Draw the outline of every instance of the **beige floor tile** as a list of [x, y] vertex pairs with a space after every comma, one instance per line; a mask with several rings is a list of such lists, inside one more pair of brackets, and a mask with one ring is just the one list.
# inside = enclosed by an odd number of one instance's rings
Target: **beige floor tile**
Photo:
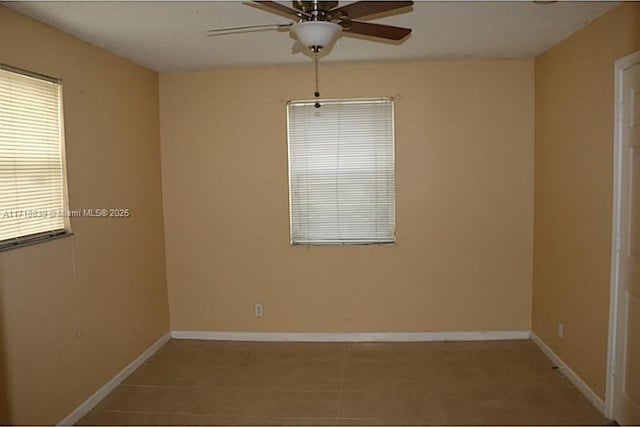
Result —
[[222, 400], [221, 392], [217, 390], [186, 387], [172, 387], [140, 386], [120, 385], [95, 408], [99, 411], [109, 411], [154, 412], [209, 415], [214, 413], [216, 407]]
[[309, 351], [289, 352], [285, 350], [279, 351], [272, 350], [267, 352], [251, 351], [247, 357], [243, 365], [249, 367], [255, 366], [280, 367], [304, 367], [327, 368], [341, 368], [344, 364], [344, 356], [340, 353], [330, 354], [332, 353], [321, 353], [315, 354]]
[[298, 418], [336, 418], [340, 402], [340, 392], [282, 392], [274, 395], [269, 411], [271, 417]]
[[397, 420], [386, 420], [370, 418], [338, 418], [335, 423], [339, 426], [373, 426], [396, 425], [405, 425], [403, 424], [399, 424]]
[[206, 364], [216, 366], [242, 366], [246, 361], [250, 353], [250, 347], [243, 347], [234, 343], [191, 340], [171, 340], [153, 356], [149, 360], [150, 363]]
[[[83, 426], [100, 425], [134, 425], [132, 418], [130, 417], [130, 413], [119, 413], [100, 411], [94, 409], [79, 420], [75, 425]], [[141, 423], [135, 423], [139, 425], [144, 425]]]
[[282, 390], [291, 391], [329, 391], [340, 392], [342, 388], [343, 368], [313, 368], [315, 367], [303, 368], [293, 367], [274, 381]]
[[226, 375], [221, 385], [225, 387], [237, 388], [242, 387], [248, 389], [276, 389], [280, 388], [279, 382], [292, 368], [284, 366], [254, 366], [248, 367], [228, 368]]
[[382, 391], [365, 391], [361, 392], [343, 392], [338, 413], [338, 418], [360, 418], [389, 419], [414, 416], [418, 415], [416, 411], [418, 407], [419, 395], [414, 396], [394, 392]]
[[103, 400], [97, 405], [96, 410], [100, 411], [102, 410], [107, 411], [109, 410], [122, 411], [160, 412], [162, 408], [162, 402], [167, 396], [167, 392], [171, 389], [156, 387], [145, 387], [121, 385], [112, 392]]
[[203, 341], [181, 340], [170, 340], [149, 359], [149, 362], [154, 363], [169, 363], [173, 362], [182, 363], [194, 363], [200, 359], [200, 354], [204, 348]]
[[244, 416], [203, 415], [161, 413], [148, 413], [105, 411], [97, 411], [91, 413], [80, 421], [77, 425], [130, 425], [151, 426], [155, 425], [162, 426], [166, 425], [201, 426], [250, 425], [254, 426], [263, 425], [270, 425], [271, 420], [267, 418], [263, 418]]
[[396, 367], [376, 368], [369, 367], [365, 368], [359, 367], [345, 369], [343, 380], [343, 391], [376, 390], [385, 390], [412, 389], [423, 383], [427, 384], [431, 382], [433, 378], [433, 371], [428, 367], [419, 366], [409, 367]]
[[236, 387], [232, 388], [224, 388], [220, 390], [221, 398], [216, 407], [216, 414], [228, 416], [242, 416], [263, 417], [270, 418], [272, 413], [271, 409], [274, 405], [275, 396], [274, 391], [261, 389], [250, 389], [243, 387]]
[[169, 416], [165, 414], [149, 413], [119, 412], [115, 411], [92, 411], [80, 420], [76, 425], [133, 425], [165, 425], [169, 424]]
[[[271, 419], [267, 417], [263, 417], [240, 415], [213, 415], [205, 418], [200, 425], [223, 426], [233, 426], [237, 425], [244, 426], [266, 426], [271, 425]], [[195, 425], [187, 420], [187, 422], [181, 423], [177, 423], [174, 425]]]
[[285, 426], [333, 426], [337, 425], [337, 420], [334, 418], [288, 418], [279, 417], [275, 418], [272, 418], [270, 422], [271, 424], [276, 426], [280, 425]]
[[228, 377], [233, 374], [232, 368], [199, 364], [192, 364], [171, 362], [173, 363], [145, 363], [124, 381], [125, 384], [136, 385], [180, 386], [219, 386], [224, 385]]
[[609, 423], [546, 357], [531, 341], [418, 343], [267, 343], [171, 340], [78, 423], [88, 425], [603, 425]]

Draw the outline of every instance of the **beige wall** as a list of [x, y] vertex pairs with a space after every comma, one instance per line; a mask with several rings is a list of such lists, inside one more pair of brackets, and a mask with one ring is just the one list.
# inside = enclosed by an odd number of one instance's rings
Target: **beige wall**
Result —
[[[536, 105], [534, 282], [533, 291], [533, 329], [600, 397], [604, 397], [605, 385], [609, 309], [612, 193], [614, 76], [613, 69], [614, 61], [640, 48], [639, 4], [627, 3], [618, 7], [536, 59], [535, 64]], [[565, 324], [565, 337], [561, 341], [557, 335], [558, 321]]]
[[[533, 61], [476, 61], [472, 62], [406, 62], [332, 65], [320, 65], [320, 85], [324, 98], [396, 96], [397, 244], [393, 246], [319, 247], [290, 247], [289, 242], [287, 160], [285, 99], [308, 99], [313, 93], [312, 63], [300, 66], [223, 69], [204, 72], [165, 74], [160, 76], [161, 136], [167, 268], [172, 329], [226, 331], [440, 331], [529, 329], [531, 318], [534, 88]], [[265, 317], [254, 317], [254, 303], [264, 303]]]
[[0, 253], [0, 364], [0, 381], [6, 386], [4, 404], [8, 404], [10, 419], [3, 418], [0, 423], [37, 424], [58, 422], [168, 330], [168, 316], [164, 261], [162, 206], [161, 201], [157, 74], [0, 6], [0, 62], [63, 79], [70, 208], [131, 208], [131, 219], [101, 219], [81, 218], [73, 220], [74, 237]]

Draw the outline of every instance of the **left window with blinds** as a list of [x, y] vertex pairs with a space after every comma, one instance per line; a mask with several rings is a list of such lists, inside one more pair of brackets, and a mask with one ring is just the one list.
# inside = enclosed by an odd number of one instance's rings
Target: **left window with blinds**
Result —
[[68, 211], [64, 146], [62, 84], [60, 80], [17, 69], [0, 64], [0, 251], [70, 235], [70, 227]]

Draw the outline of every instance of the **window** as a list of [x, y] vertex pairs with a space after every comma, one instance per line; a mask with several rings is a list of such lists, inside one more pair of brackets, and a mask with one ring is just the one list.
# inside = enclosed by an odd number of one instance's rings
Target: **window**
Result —
[[6, 249], [67, 234], [69, 227], [66, 211], [66, 189], [63, 148], [61, 84], [58, 80], [0, 65], [0, 250]]
[[366, 99], [362, 100], [347, 100], [323, 101], [320, 108], [314, 108], [314, 101], [289, 102], [288, 107], [289, 169], [291, 244], [360, 244], [393, 243], [395, 239], [395, 186], [394, 153], [393, 104], [392, 99]]

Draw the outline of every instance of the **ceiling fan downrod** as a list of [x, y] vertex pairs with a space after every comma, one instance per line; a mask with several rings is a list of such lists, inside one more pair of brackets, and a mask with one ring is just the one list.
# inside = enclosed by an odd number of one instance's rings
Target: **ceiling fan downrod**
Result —
[[321, 106], [320, 101], [319, 103], [318, 99], [320, 96], [319, 90], [318, 67], [318, 53], [314, 53], [315, 78], [315, 90], [314, 95], [316, 99], [316, 101], [314, 105], [315, 108], [320, 108]]

